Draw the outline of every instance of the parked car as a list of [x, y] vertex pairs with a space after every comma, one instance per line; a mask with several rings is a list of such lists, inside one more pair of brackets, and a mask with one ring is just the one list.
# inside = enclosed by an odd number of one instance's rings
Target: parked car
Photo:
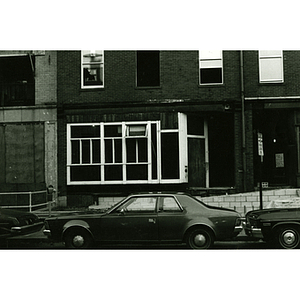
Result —
[[38, 218], [35, 214], [28, 212], [19, 211], [12, 209], [0, 209], [0, 239], [2, 239], [18, 235], [22, 235], [40, 231], [44, 225], [44, 222]]
[[298, 248], [300, 244], [300, 208], [269, 208], [271, 209], [266, 209], [249, 211], [245, 216], [246, 220], [244, 224], [245, 233], [249, 236], [256, 238], [265, 240], [267, 242], [272, 243], [277, 246], [288, 249]]
[[233, 238], [239, 234], [242, 229], [241, 217], [240, 214], [233, 210], [208, 206], [196, 198], [186, 194], [174, 193], [149, 193], [143, 194], [130, 195], [105, 212], [89, 211], [82, 213], [71, 214], [48, 218], [45, 221], [45, 225], [44, 234], [56, 241], [63, 241], [67, 248], [87, 248], [91, 246], [93, 242], [112, 243], [186, 243], [190, 248], [197, 249], [206, 249], [211, 247], [216, 240], [223, 240]]

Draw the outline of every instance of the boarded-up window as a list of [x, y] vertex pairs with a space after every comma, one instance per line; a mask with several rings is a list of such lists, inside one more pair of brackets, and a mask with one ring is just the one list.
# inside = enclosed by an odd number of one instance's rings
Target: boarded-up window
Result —
[[45, 182], [44, 151], [44, 125], [41, 123], [30, 123], [26, 124], [7, 124], [4, 126], [0, 126], [0, 171], [1, 169], [0, 183], [5, 184], [30, 184], [43, 183]]

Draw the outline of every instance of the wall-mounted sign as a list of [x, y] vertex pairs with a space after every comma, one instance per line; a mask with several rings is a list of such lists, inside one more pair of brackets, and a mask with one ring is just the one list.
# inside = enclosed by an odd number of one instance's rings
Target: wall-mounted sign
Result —
[[262, 133], [257, 132], [259, 133], [257, 134], [258, 138], [258, 155], [260, 156], [264, 156], [263, 145], [263, 137]]
[[276, 168], [280, 168], [282, 167], [283, 169], [284, 165], [284, 154], [282, 153], [276, 153], [275, 156]]

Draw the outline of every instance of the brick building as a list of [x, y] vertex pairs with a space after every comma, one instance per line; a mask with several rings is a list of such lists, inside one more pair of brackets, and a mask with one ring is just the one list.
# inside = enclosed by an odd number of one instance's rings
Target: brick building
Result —
[[[43, 189], [52, 184], [58, 192], [58, 205], [78, 206], [101, 202], [102, 197], [120, 198], [132, 192], [163, 190], [189, 191], [197, 195], [229, 194], [254, 191], [260, 178], [271, 188], [284, 187], [299, 187], [299, 122], [299, 85], [300, 51], [77, 51], [0, 51], [0, 62], [1, 106], [0, 111], [1, 165], [0, 186], [2, 191], [31, 191]], [[258, 133], [262, 133], [264, 156], [262, 165], [257, 146]]]
[[[28, 205], [28, 195], [14, 195], [13, 193], [46, 191], [47, 186], [52, 185], [57, 188], [57, 115], [56, 106], [57, 102], [56, 91], [56, 52], [50, 51], [8, 51], [0, 50], [0, 171], [0, 193], [12, 193], [11, 195], [0, 195], [1, 206], [18, 205], [16, 206]], [[45, 201], [45, 193], [38, 194], [33, 197], [33, 204], [38, 204]]]
[[253, 158], [254, 172], [253, 178], [255, 183], [259, 181], [260, 176], [265, 183], [270, 187], [281, 187], [279, 186], [299, 187], [300, 182], [299, 179], [299, 147], [300, 79], [300, 51], [243, 51], [244, 68], [245, 110], [252, 122], [253, 138], [257, 140], [257, 132], [263, 133], [263, 140], [264, 154], [262, 168], [262, 175], [260, 175], [260, 158], [257, 154], [257, 141], [253, 141], [254, 154]]
[[[250, 146], [243, 161], [243, 135], [242, 128], [240, 51], [108, 51], [94, 50], [92, 51], [58, 51], [57, 56], [58, 137], [59, 151], [58, 155], [59, 189], [61, 199], [66, 199], [68, 205], [87, 205], [99, 200], [103, 196], [120, 197], [132, 192], [162, 190], [189, 190], [197, 194], [233, 192], [253, 189], [253, 150]], [[253, 143], [251, 129], [247, 134], [247, 146]], [[243, 172], [246, 163], [247, 172]]]

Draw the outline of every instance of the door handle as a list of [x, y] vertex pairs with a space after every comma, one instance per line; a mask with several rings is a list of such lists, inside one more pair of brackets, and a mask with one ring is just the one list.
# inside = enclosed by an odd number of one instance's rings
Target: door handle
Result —
[[151, 223], [155, 224], [156, 223], [156, 219], [150, 218], [149, 219], [149, 223]]

